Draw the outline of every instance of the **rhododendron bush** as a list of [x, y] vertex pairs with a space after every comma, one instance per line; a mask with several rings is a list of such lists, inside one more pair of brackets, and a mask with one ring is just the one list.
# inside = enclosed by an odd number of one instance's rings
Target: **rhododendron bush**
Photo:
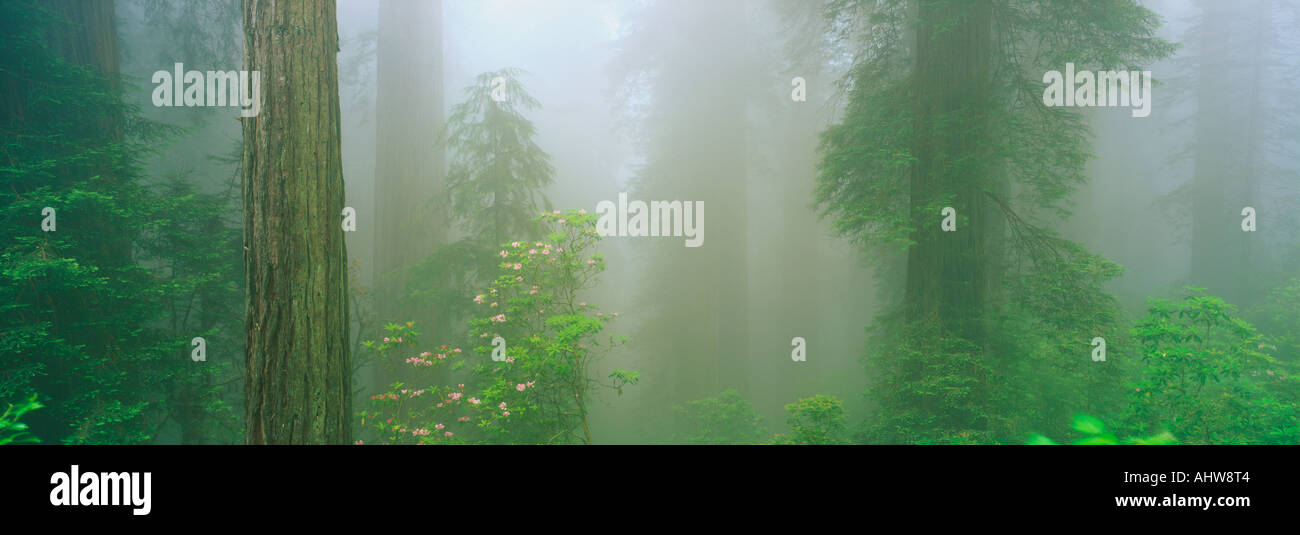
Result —
[[[549, 230], [544, 241], [503, 243], [497, 255], [501, 260], [496, 280], [473, 299], [478, 311], [469, 324], [469, 344], [432, 346], [422, 343], [414, 323], [389, 324], [382, 340], [363, 342], [367, 349], [376, 353], [381, 369], [400, 379], [388, 391], [370, 396], [369, 408], [360, 412], [361, 443], [426, 444], [471, 443], [591, 443], [591, 433], [587, 416], [595, 386], [619, 390], [638, 381], [636, 371], [615, 370], [603, 379], [592, 377], [592, 365], [625, 340], [617, 336], [602, 335], [606, 325], [616, 320], [619, 314], [602, 312], [582, 299], [582, 293], [596, 284], [599, 274], [606, 267], [602, 256], [593, 252], [599, 237], [595, 229], [596, 216], [582, 210], [561, 212], [557, 210], [536, 219]], [[463, 377], [450, 384], [438, 384], [440, 378]]]

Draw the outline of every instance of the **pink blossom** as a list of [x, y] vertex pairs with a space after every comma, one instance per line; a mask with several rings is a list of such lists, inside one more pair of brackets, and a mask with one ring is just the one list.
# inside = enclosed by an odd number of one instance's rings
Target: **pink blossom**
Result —
[[354, 443], [356, 445], [362, 445], [364, 444], [362, 440], [359, 440]]
[[528, 253], [531, 255], [536, 253], [537, 252], [536, 249], [529, 249]]
[[513, 265], [513, 269], [516, 270], [520, 270], [522, 266], [518, 263], [517, 263]]
[[503, 410], [505, 410], [507, 407], [506, 401], [505, 403], [504, 401], [499, 404], [499, 408]]
[[595, 260], [588, 260], [587, 263], [589, 265], [593, 265], [596, 263]]
[[441, 430], [445, 428], [444, 424], [439, 423], [435, 425], [435, 429], [437, 430]]
[[460, 400], [463, 395], [463, 393], [459, 392], [453, 392], [448, 396], [453, 400]]
[[503, 250], [502, 249], [499, 253], [500, 256], [504, 258], [508, 256], [508, 255], [507, 251]]
[[449, 431], [448, 431], [444, 433], [445, 437], [447, 437], [449, 438], [454, 436], [454, 433]]
[[489, 306], [493, 308], [498, 306], [498, 302], [492, 302]]
[[383, 338], [383, 342], [385, 343], [389, 343], [390, 339], [388, 337], [384, 337], [386, 338]]
[[432, 353], [428, 351], [425, 351], [420, 354], [421, 357], [426, 357], [432, 355]]
[[463, 416], [459, 418], [458, 417], [458, 421], [465, 422], [471, 421], [469, 416]]
[[517, 392], [518, 391], [522, 392], [525, 390], [526, 386], [524, 383], [520, 383], [516, 385]]
[[481, 400], [478, 399], [474, 397], [470, 397], [468, 401], [473, 405], [477, 405], [481, 403]]
[[[453, 349], [453, 352], [458, 354], [462, 352], [460, 348], [457, 348]], [[463, 388], [463, 385], [460, 385], [460, 388]]]
[[543, 249], [542, 254], [547, 255], [549, 255], [550, 251], [549, 249]]
[[516, 248], [520, 247], [520, 242], [516, 241], [514, 242], [512, 242], [512, 247]]
[[507, 417], [511, 414], [510, 413], [509, 411], [504, 411], [502, 415], [504, 416], [502, 417]]
[[588, 305], [587, 304], [586, 302], [580, 302], [579, 305], [580, 307], [584, 307]]
[[481, 294], [478, 294], [474, 299], [473, 301], [478, 304], [482, 304], [483, 302], [483, 297], [485, 297]]

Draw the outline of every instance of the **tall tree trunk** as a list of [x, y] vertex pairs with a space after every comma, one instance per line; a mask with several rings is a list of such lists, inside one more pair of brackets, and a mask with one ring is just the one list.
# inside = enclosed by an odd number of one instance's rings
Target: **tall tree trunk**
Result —
[[712, 266], [717, 270], [715, 291], [716, 351], [710, 358], [717, 359], [709, 392], [735, 387], [743, 396], [749, 394], [749, 384], [754, 368], [751, 361], [749, 329], [749, 275], [750, 271], [748, 225], [748, 162], [746, 157], [746, 91], [736, 89], [753, 87], [752, 69], [746, 58], [747, 29], [745, 4], [739, 0], [725, 0], [714, 6], [722, 14], [710, 20], [730, 20], [729, 28], [720, 28], [713, 51], [718, 64], [730, 64], [741, 79], [725, 77], [716, 81], [715, 117], [722, 130], [711, 146], [717, 167], [714, 176], [720, 179], [706, 208], [705, 218], [715, 241], [705, 247], [716, 247], [719, 261]]
[[[50, 52], [70, 64], [82, 67], [109, 80], [105, 89], [118, 93], [119, 59], [114, 0], [48, 0], [22, 9], [45, 9], [59, 19], [46, 27], [45, 40]], [[8, 135], [27, 135], [45, 130], [52, 118], [32, 111], [27, 86], [32, 81], [0, 72], [0, 123]], [[49, 315], [40, 319], [49, 321], [52, 327], [51, 334], [71, 345], [85, 344], [113, 359], [110, 349], [117, 333], [103, 325], [89, 329], [70, 329], [65, 326], [78, 324], [84, 312], [78, 308], [56, 306], [55, 296], [37, 288], [36, 302], [44, 301]], [[85, 128], [61, 133], [65, 137], [75, 140], [80, 147], [92, 147], [96, 150], [123, 140], [125, 119], [118, 108], [103, 115], [91, 118]], [[109, 157], [91, 157], [86, 166], [74, 165], [56, 172], [57, 182], [42, 185], [60, 188], [87, 176], [99, 175], [105, 186], [123, 178]], [[83, 251], [88, 256], [80, 262], [101, 266], [131, 263], [131, 239], [114, 232], [106, 232], [95, 252]], [[76, 394], [65, 377], [76, 368], [64, 368], [64, 359], [52, 359], [46, 372], [34, 378], [32, 383], [40, 393], [57, 403]], [[37, 411], [29, 418], [32, 431], [47, 442], [57, 443], [70, 434], [69, 411]], [[32, 188], [43, 184], [29, 184]]]
[[441, 213], [427, 210], [422, 205], [443, 188], [445, 155], [441, 137], [444, 128], [443, 103], [442, 0], [425, 1], [383, 0], [379, 7], [377, 56], [376, 145], [375, 189], [377, 230], [376, 263], [377, 276], [386, 281], [384, 313], [403, 316], [395, 319], [419, 321], [426, 338], [437, 337], [436, 318], [428, 312], [433, 306], [424, 306], [416, 311], [393, 306], [406, 278], [397, 271], [418, 262], [446, 241], [445, 220]]
[[1236, 301], [1234, 278], [1226, 276], [1228, 260], [1238, 253], [1239, 240], [1233, 241], [1228, 232], [1240, 231], [1234, 222], [1242, 207], [1232, 208], [1226, 198], [1225, 176], [1230, 155], [1223, 149], [1227, 140], [1224, 134], [1231, 124], [1228, 95], [1225, 54], [1228, 38], [1227, 17], [1220, 2], [1207, 1], [1202, 3], [1202, 23], [1199, 44], [1199, 72], [1196, 93], [1197, 106], [1194, 174], [1192, 181], [1191, 284], [1204, 287], [1231, 302]]
[[246, 284], [246, 441], [251, 444], [350, 443], [350, 367], [346, 252], [341, 224], [344, 195], [340, 148], [340, 116], [336, 55], [339, 49], [334, 1], [288, 2], [244, 0], [245, 69], [261, 72], [262, 106], [259, 116], [244, 119], [243, 177]]
[[[986, 150], [987, 120], [983, 114], [991, 107], [991, 4], [985, 0], [965, 2], [938, 2], [925, 0], [918, 7], [916, 74], [914, 79], [917, 102], [913, 154], [916, 159], [911, 175], [911, 204], [915, 229], [912, 234], [914, 245], [909, 249], [905, 301], [908, 321], [935, 321], [946, 333], [977, 341], [983, 337], [978, 321], [984, 304], [990, 212], [984, 190], [990, 187], [987, 169], [991, 160]], [[955, 208], [959, 224], [955, 232], [942, 232], [940, 223], [943, 207]]]

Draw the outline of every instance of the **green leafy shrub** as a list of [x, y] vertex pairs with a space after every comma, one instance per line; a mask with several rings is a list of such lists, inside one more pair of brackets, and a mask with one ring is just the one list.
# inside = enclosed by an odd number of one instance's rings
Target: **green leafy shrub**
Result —
[[800, 399], [793, 403], [784, 407], [789, 414], [787, 421], [791, 428], [790, 435], [776, 435], [773, 439], [773, 444], [848, 444], [846, 418], [841, 401], [833, 396], [818, 394], [813, 396]]
[[[1120, 441], [1114, 434], [1109, 431], [1101, 420], [1086, 414], [1078, 414], [1073, 419], [1071, 428], [1083, 436], [1070, 443], [1074, 445], [1116, 445], [1120, 444], [1143, 445], [1170, 445], [1178, 443], [1175, 437], [1167, 431], [1162, 431], [1152, 436], [1145, 438], [1130, 438]], [[1047, 437], [1040, 434], [1033, 434], [1028, 441], [1028, 445], [1053, 445], [1058, 444]]]
[[28, 426], [20, 421], [24, 414], [44, 407], [38, 402], [36, 394], [16, 405], [10, 404], [0, 416], [0, 445], [31, 443], [39, 443], [41, 439], [28, 433]]
[[691, 444], [758, 444], [767, 433], [762, 421], [762, 417], [756, 412], [751, 403], [733, 389], [722, 392], [719, 396], [696, 400], [674, 407], [674, 411], [684, 419], [683, 426], [687, 431], [683, 434], [676, 436], [675, 440]]
[[1297, 410], [1294, 394], [1296, 380], [1290, 366], [1274, 359], [1262, 351], [1268, 347], [1256, 329], [1236, 316], [1236, 308], [1217, 297], [1205, 295], [1201, 289], [1189, 288], [1190, 294], [1181, 301], [1151, 300], [1148, 316], [1134, 327], [1133, 335], [1142, 344], [1142, 362], [1146, 365], [1141, 377], [1133, 386], [1127, 427], [1136, 432], [1159, 426], [1164, 426], [1187, 443], [1247, 444], [1260, 443], [1296, 443]]

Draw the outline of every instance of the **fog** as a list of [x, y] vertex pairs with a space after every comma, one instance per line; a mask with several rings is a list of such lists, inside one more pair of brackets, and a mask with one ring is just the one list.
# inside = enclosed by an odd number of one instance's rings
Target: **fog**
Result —
[[[484, 0], [464, 1], [340, 0], [337, 5], [342, 149], [347, 206], [356, 209], [356, 230], [345, 235], [354, 272], [352, 313], [357, 409], [399, 377], [369, 359], [364, 342], [384, 338], [383, 324], [414, 322], [421, 330], [421, 345], [465, 347], [487, 343], [470, 336], [470, 320], [485, 317], [470, 301], [491, 283], [458, 263], [449, 245], [482, 235], [457, 217], [443, 193], [469, 150], [449, 144], [448, 124], [459, 106], [507, 72], [510, 108], [532, 124], [532, 141], [552, 170], [516, 168], [515, 175], [543, 174], [537, 211], [598, 210], [603, 200], [703, 202], [703, 242], [690, 248], [685, 236], [607, 236], [599, 244], [606, 268], [580, 299], [619, 316], [599, 334], [626, 336], [626, 342], [595, 362], [588, 376], [604, 381], [615, 369], [639, 371], [637, 384], [597, 391], [588, 402], [592, 443], [684, 443], [693, 431], [676, 407], [735, 389], [763, 419], [764, 437], [791, 432], [786, 405], [821, 393], [841, 400], [849, 430], [883, 410], [869, 393], [885, 383], [863, 359], [875, 349], [869, 331], [904, 299], [906, 253], [841, 232], [816, 201], [820, 135], [843, 119], [853, 86], [845, 81], [863, 43], [825, 17], [823, 2], [788, 0]], [[1020, 208], [1037, 224], [1124, 268], [1102, 287], [1120, 304], [1117, 339], [1144, 315], [1151, 298], [1179, 299], [1185, 286], [1203, 287], [1237, 307], [1260, 328], [1295, 322], [1262, 309], [1300, 264], [1295, 215], [1300, 206], [1299, 35], [1295, 1], [1206, 2], [1165, 0], [1141, 3], [1163, 19], [1156, 36], [1179, 45], [1173, 55], [1134, 69], [1153, 72], [1151, 115], [1136, 119], [1126, 107], [1078, 109], [1091, 151], [1080, 182], [1060, 203], [1064, 211], [1028, 203]], [[179, 173], [205, 191], [238, 196], [239, 123], [226, 114], [149, 106], [149, 75], [178, 61], [193, 69], [231, 69], [242, 63], [239, 2], [119, 1], [124, 74], [138, 86], [134, 94], [146, 116], [187, 130], [147, 160], [147, 176], [156, 183]], [[1255, 210], [1253, 235], [1239, 232], [1245, 206]], [[463, 371], [438, 372], [442, 382], [470, 382]], [[536, 108], [515, 101], [518, 89], [533, 97]], [[178, 44], [178, 34], [200, 42], [191, 49]], [[226, 362], [238, 370], [241, 355], [225, 353]], [[1113, 342], [1112, 363], [1128, 350]], [[804, 361], [791, 358], [801, 337]], [[497, 245], [529, 237], [504, 235]], [[1076, 350], [1087, 360], [1087, 339]]]

